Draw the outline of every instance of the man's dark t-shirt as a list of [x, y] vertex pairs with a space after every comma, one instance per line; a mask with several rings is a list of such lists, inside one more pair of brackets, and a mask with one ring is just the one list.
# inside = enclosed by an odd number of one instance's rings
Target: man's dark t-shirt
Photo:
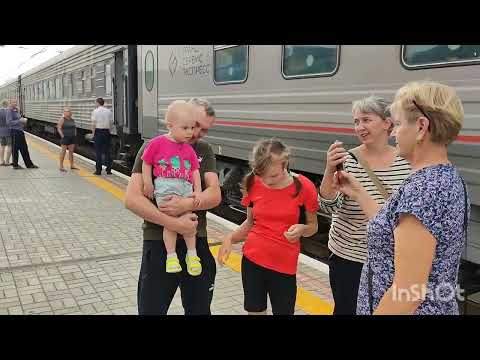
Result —
[[[205, 189], [204, 174], [208, 172], [217, 172], [215, 155], [210, 145], [200, 139], [197, 143], [192, 145], [192, 146], [196, 153], [200, 163], [200, 171], [202, 187], [202, 191]], [[158, 240], [163, 241], [163, 227], [145, 220], [143, 226], [144, 240]], [[195, 211], [198, 217], [197, 237], [206, 237], [207, 235], [206, 226], [207, 228], [206, 214], [206, 210]], [[142, 164], [143, 162], [141, 158], [148, 143], [146, 141], [138, 152], [132, 171], [132, 173], [142, 173]]]

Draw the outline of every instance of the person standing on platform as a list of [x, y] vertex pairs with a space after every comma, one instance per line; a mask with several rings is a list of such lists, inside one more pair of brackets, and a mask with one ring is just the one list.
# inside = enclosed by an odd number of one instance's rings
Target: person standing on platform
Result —
[[356, 178], [379, 205], [383, 205], [388, 197], [398, 189], [411, 172], [410, 164], [398, 155], [396, 149], [388, 143], [393, 126], [390, 112], [388, 108], [389, 102], [379, 96], [370, 96], [352, 103], [352, 112], [355, 132], [361, 144], [348, 152], [343, 147], [342, 143], [337, 141], [331, 145], [327, 153], [326, 167], [319, 191], [319, 204], [322, 211], [332, 215], [332, 223], [329, 233], [328, 247], [331, 253], [329, 260], [329, 279], [335, 304], [333, 315], [355, 315], [361, 272], [367, 256], [367, 228], [368, 218], [354, 198], [341, 193], [333, 187], [334, 177], [340, 164], [342, 169]]
[[[196, 123], [193, 135], [189, 142], [195, 151], [200, 163], [200, 173], [203, 191], [200, 195], [201, 199], [201, 207], [194, 207], [194, 198], [186, 198], [174, 195], [164, 198], [164, 202], [157, 208], [155, 199], [151, 200], [144, 196], [144, 186], [142, 174], [142, 155], [148, 143], [147, 141], [138, 152], [126, 193], [125, 207], [145, 220], [143, 227], [143, 251], [142, 260], [138, 283], [137, 302], [139, 315], [163, 315], [167, 313], [176, 291], [180, 288], [182, 304], [186, 315], [210, 315], [216, 275], [216, 265], [207, 240], [207, 228], [206, 211], [219, 205], [221, 201], [221, 192], [217, 173], [215, 155], [211, 146], [201, 139], [215, 123], [215, 113], [210, 103], [203, 99], [193, 98], [188, 102], [195, 105], [195, 113]], [[163, 238], [163, 226], [183, 235], [196, 234], [197, 256], [201, 259], [202, 271], [199, 276], [192, 276], [186, 271], [172, 274], [166, 272], [165, 264], [167, 257], [167, 253]], [[187, 253], [187, 248], [184, 241], [177, 241], [175, 248], [183, 268], [186, 268], [185, 258]], [[194, 214], [186, 213], [194, 210]]]
[[65, 155], [68, 148], [69, 154], [70, 166], [71, 170], [79, 170], [74, 165], [74, 157], [73, 155], [75, 147], [76, 127], [75, 122], [72, 116], [71, 110], [69, 108], [65, 108], [62, 118], [58, 121], [57, 128], [58, 132], [61, 137], [61, 143], [60, 162], [59, 167], [61, 172], [66, 172], [63, 166]]
[[7, 125], [6, 117], [8, 108], [8, 100], [4, 99], [6, 100], [2, 100], [2, 107], [0, 110], [0, 166], [8, 166], [13, 164], [10, 163], [11, 153], [11, 142], [12, 144], [10, 130]]
[[113, 126], [113, 115], [111, 110], [104, 107], [104, 98], [96, 98], [96, 108], [92, 113], [91, 119], [92, 123], [92, 134], [95, 146], [96, 156], [96, 169], [94, 173], [96, 175], [101, 175], [102, 167], [102, 154], [105, 158], [106, 168], [106, 174], [110, 176], [112, 163], [110, 152], [110, 132]]
[[38, 168], [38, 166], [34, 165], [30, 158], [28, 147], [25, 137], [24, 128], [27, 122], [27, 118], [21, 117], [17, 108], [17, 102], [14, 98], [10, 103], [10, 105], [7, 111], [6, 121], [11, 133], [12, 144], [13, 160], [13, 169], [23, 169], [18, 163], [18, 153], [20, 152], [24, 161], [25, 166], [28, 168]]
[[463, 125], [464, 117], [463, 105], [454, 88], [437, 82], [425, 81], [408, 83], [398, 90], [391, 106], [391, 112], [394, 125], [393, 135], [396, 139], [398, 154], [411, 163], [412, 173], [382, 207], [351, 173], [342, 171], [340, 184], [336, 173], [333, 185], [337, 190], [354, 199], [369, 218], [367, 240], [368, 247], [367, 258], [361, 274], [357, 305], [357, 315], [375, 314], [430, 315], [458, 315], [457, 289], [459, 266], [466, 243], [470, 204], [466, 185], [459, 168], [452, 164], [448, 155], [448, 147], [457, 137]]
[[218, 254], [218, 262], [223, 265], [231, 252], [232, 244], [246, 239], [243, 248], [243, 254], [241, 266], [242, 280], [244, 292], [244, 309], [251, 315], [265, 315], [267, 308], [267, 295], [271, 302], [272, 314], [277, 315], [294, 315], [297, 289], [296, 277], [301, 237], [310, 237], [318, 231], [317, 216], [318, 205], [315, 185], [306, 176], [294, 174], [289, 171], [289, 149], [278, 139], [260, 140], [254, 147], [251, 164], [252, 170], [244, 179], [242, 206], [247, 207], [247, 218], [237, 230], [225, 236]]

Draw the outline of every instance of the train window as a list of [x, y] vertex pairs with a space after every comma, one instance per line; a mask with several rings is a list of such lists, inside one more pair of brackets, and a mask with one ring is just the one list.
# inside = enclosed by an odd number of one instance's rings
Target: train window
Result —
[[478, 63], [480, 60], [480, 45], [404, 45], [402, 48], [402, 62], [407, 68], [430, 67], [437, 67], [455, 65], [465, 65], [471, 63]]
[[63, 84], [63, 75], [62, 75], [58, 77], [59, 87], [59, 98], [62, 99], [65, 95], [64, 91], [65, 92]]
[[91, 68], [91, 88], [92, 96], [96, 95], [95, 94], [96, 84], [96, 67], [94, 64]]
[[215, 84], [241, 83], [246, 81], [248, 74], [248, 45], [214, 45], [214, 80]]
[[107, 95], [111, 95], [112, 93], [112, 83], [111, 68], [111, 64], [109, 63], [108, 62], [105, 66], [105, 94]]
[[69, 97], [73, 97], [75, 94], [74, 78], [74, 74], [72, 73], [70, 73], [67, 77], [69, 87], [70, 91], [69, 95], [71, 96]]
[[89, 68], [87, 68], [84, 73], [84, 83], [85, 93], [88, 95], [90, 95], [91, 91], [91, 69]]
[[60, 77], [57, 76], [55, 79], [56, 98], [59, 99], [62, 97], [61, 92], [60, 84], [61, 85]]
[[77, 75], [77, 94], [82, 95], [83, 95], [84, 91], [84, 71], [79, 71]]
[[67, 97], [69, 96], [68, 79], [67, 74], [63, 74], [62, 76], [63, 90], [63, 97]]
[[52, 99], [55, 99], [56, 97], [56, 89], [54, 80], [49, 80], [50, 88], [50, 94]]
[[152, 51], [149, 50], [146, 55], [145, 60], [145, 85], [146, 89], [150, 92], [153, 88], [154, 84], [154, 77], [155, 73], [154, 68], [154, 57]]
[[338, 68], [339, 60], [339, 45], [285, 45], [283, 48], [282, 71], [283, 76], [287, 79], [292, 78], [326, 76], [330, 76], [334, 75]]
[[44, 100], [48, 100], [49, 96], [48, 81], [43, 81], [44, 92], [43, 96]]

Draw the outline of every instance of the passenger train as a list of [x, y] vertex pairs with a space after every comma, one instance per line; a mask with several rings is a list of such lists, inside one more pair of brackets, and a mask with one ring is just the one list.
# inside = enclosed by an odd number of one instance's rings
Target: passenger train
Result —
[[217, 121], [206, 139], [215, 150], [225, 204], [242, 211], [238, 183], [248, 169], [248, 157], [253, 145], [259, 138], [276, 136], [286, 142], [292, 149], [293, 160], [292, 169], [306, 175], [319, 185], [321, 179], [328, 147], [335, 140], [343, 141], [347, 149], [357, 145], [351, 112], [352, 101], [373, 94], [392, 100], [396, 90], [408, 81], [430, 79], [454, 86], [463, 101], [465, 112], [464, 126], [457, 140], [450, 146], [449, 157], [458, 166], [467, 182], [472, 205], [469, 239], [464, 259], [480, 265], [480, 75], [480, 45], [367, 45], [166, 45], [83, 45], [72, 48], [0, 87], [0, 98], [17, 98], [20, 109], [30, 120], [28, 126], [30, 131], [55, 133], [55, 126], [65, 105], [71, 108], [79, 130], [78, 141], [83, 142], [91, 126], [90, 117], [96, 97], [103, 97], [114, 112], [114, 130], [112, 134], [112, 155], [119, 163], [130, 164], [143, 141], [166, 132], [162, 121], [168, 104], [173, 100], [203, 97], [211, 101], [217, 113]]

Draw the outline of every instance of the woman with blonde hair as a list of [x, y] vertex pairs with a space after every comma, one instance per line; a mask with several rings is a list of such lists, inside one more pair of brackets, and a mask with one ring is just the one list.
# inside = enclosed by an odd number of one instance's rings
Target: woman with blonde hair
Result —
[[453, 88], [434, 82], [410, 82], [398, 90], [391, 108], [395, 126], [393, 134], [396, 138], [398, 154], [411, 162], [413, 173], [381, 208], [352, 175], [340, 171], [341, 183], [335, 175], [334, 186], [340, 191], [356, 200], [370, 219], [368, 226], [368, 257], [362, 272], [358, 297], [357, 314], [459, 314], [458, 305], [455, 297], [459, 265], [468, 223], [469, 202], [465, 184], [457, 169], [448, 159], [447, 147], [455, 140], [463, 124], [464, 113], [461, 101]]
[[79, 170], [74, 165], [74, 157], [73, 155], [75, 147], [76, 127], [74, 119], [72, 118], [72, 114], [69, 107], [64, 108], [63, 116], [59, 120], [57, 126], [58, 133], [61, 137], [61, 148], [60, 155], [59, 168], [61, 172], [66, 172], [63, 165], [65, 156], [67, 148], [69, 152], [69, 156], [70, 166], [71, 170]]

